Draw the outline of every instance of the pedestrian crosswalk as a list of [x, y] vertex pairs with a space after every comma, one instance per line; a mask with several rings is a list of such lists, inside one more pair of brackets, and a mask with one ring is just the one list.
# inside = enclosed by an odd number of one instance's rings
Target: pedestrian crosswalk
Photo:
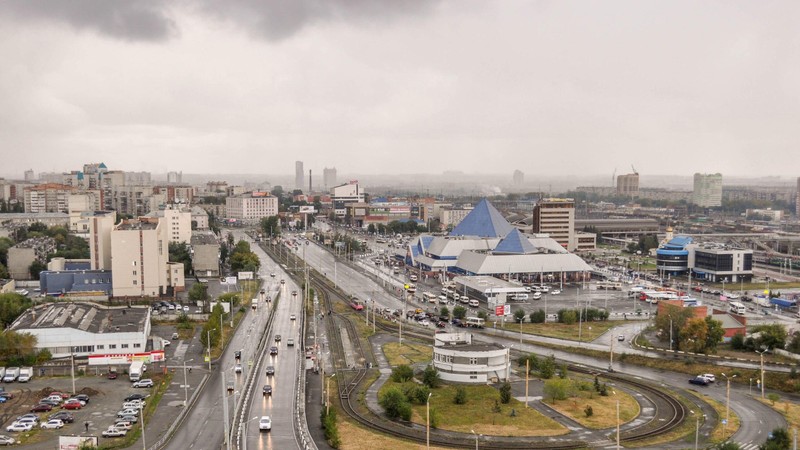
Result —
[[742, 450], [757, 450], [759, 447], [759, 445], [751, 442], [749, 443], [739, 443], [739, 448]]

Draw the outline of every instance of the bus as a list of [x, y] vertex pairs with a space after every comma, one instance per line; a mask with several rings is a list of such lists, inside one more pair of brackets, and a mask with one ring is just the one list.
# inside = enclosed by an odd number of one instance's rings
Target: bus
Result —
[[618, 282], [608, 281], [601, 281], [597, 283], [596, 288], [598, 290], [621, 290], [622, 288], [622, 283]]
[[740, 314], [745, 314], [746, 310], [745, 306], [742, 303], [738, 302], [730, 302], [729, 305], [729, 310], [731, 313]]

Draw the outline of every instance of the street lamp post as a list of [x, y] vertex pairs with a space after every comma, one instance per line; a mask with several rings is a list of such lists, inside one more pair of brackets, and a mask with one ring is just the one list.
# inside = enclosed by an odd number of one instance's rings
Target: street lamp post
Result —
[[765, 396], [764, 375], [764, 353], [769, 349], [765, 349], [761, 351], [756, 350], [756, 351], [760, 356], [760, 362], [761, 382], [760, 380], [761, 388], [761, 397], [763, 400]]
[[723, 439], [727, 432], [727, 426], [729, 421], [730, 391], [730, 380], [738, 375], [733, 375], [729, 377], [724, 373], [722, 373], [726, 380], [726, 417], [723, 429]]
[[207, 340], [208, 360], [208, 365], [209, 373], [211, 370], [211, 349], [210, 344], [211, 346], [210, 333], [212, 331], [216, 331], [216, 328], [212, 329], [207, 331]]
[[507, 383], [510, 379], [510, 352], [512, 347], [513, 349], [514, 344], [513, 344], [508, 347], [508, 348], [506, 360], [506, 381]]
[[141, 423], [142, 434], [143, 450], [146, 450], [146, 438], [145, 425], [145, 421], [143, 413], [144, 407], [144, 403], [140, 403], [139, 410], [140, 419]]
[[430, 399], [432, 395], [430, 392], [426, 401], [426, 448], [430, 450]]
[[331, 377], [329, 377], [327, 381], [326, 394], [326, 415], [330, 414], [329, 413], [330, 403], [330, 389], [329, 384], [330, 386], [330, 380], [336, 376], [335, 372]]
[[475, 450], [479, 450], [479, 436], [482, 436], [482, 434], [478, 434], [473, 430], [471, 430], [472, 433], [475, 437]]

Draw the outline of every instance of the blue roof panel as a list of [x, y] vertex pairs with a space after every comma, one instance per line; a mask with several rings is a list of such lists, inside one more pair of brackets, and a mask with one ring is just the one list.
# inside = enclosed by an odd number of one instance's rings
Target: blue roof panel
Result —
[[514, 228], [487, 199], [482, 199], [475, 207], [453, 230], [449, 235], [454, 236], [501, 237], [511, 232]]
[[494, 254], [529, 254], [538, 253], [537, 249], [529, 241], [518, 229], [515, 228], [505, 236], [498, 244], [493, 251]]

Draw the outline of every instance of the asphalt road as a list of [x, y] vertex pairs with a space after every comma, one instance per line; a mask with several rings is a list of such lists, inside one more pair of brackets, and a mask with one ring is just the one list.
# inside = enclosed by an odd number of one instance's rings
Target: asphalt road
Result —
[[[269, 314], [267, 308], [261, 307], [254, 311], [248, 308], [246, 315], [234, 336], [226, 338], [231, 339], [219, 361], [212, 369], [212, 374], [202, 394], [197, 400], [194, 407], [183, 425], [178, 429], [166, 448], [173, 450], [184, 450], [191, 449], [204, 450], [221, 449], [223, 444], [223, 406], [229, 409], [228, 419], [232, 418], [234, 396], [227, 391], [222, 382], [223, 372], [227, 381], [234, 380], [235, 385], [234, 392], [241, 392], [249, 369], [248, 361], [256, 359], [255, 351], [258, 341], [255, 337], [264, 330]], [[265, 264], [266, 257], [263, 253], [259, 254], [262, 264], [259, 275], [269, 281], [269, 264]], [[235, 374], [234, 369], [236, 362], [234, 356], [236, 350], [242, 350], [242, 374]], [[273, 299], [278, 286], [271, 287], [267, 280], [264, 287], [271, 289]], [[234, 231], [237, 240], [243, 238], [243, 234]], [[260, 250], [253, 246], [257, 254]]]

